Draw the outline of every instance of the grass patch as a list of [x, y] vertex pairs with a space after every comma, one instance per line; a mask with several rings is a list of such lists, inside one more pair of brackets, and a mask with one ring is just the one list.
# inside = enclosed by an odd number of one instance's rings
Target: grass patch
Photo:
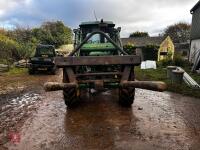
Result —
[[[162, 81], [166, 83], [168, 87], [167, 90], [172, 92], [179, 93], [184, 95], [191, 96], [195, 97], [200, 98], [200, 90], [198, 89], [192, 89], [189, 87], [184, 83], [180, 84], [172, 84], [170, 79], [167, 79], [167, 70], [164, 68], [159, 67], [158, 69], [151, 69], [141, 70], [140, 67], [135, 67], [135, 71], [136, 77], [137, 80], [150, 81]], [[190, 73], [188, 72], [194, 80], [200, 83], [200, 76], [196, 74]], [[187, 72], [187, 69], [186, 70]]]
[[6, 74], [7, 75], [15, 75], [13, 76], [17, 75], [20, 75], [27, 74], [28, 70], [27, 68], [20, 68], [14, 67], [10, 69]]

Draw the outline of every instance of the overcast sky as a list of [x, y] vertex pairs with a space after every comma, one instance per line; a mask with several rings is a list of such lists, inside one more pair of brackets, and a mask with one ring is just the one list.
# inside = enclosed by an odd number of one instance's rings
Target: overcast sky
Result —
[[61, 20], [67, 25], [72, 28], [76, 28], [81, 21], [88, 21], [95, 20], [94, 13], [94, 9], [98, 19], [104, 18], [104, 20], [110, 20], [114, 22], [118, 26], [122, 26], [122, 31], [121, 35], [124, 37], [128, 36], [130, 32], [138, 31], [145, 31], [149, 32], [153, 36], [157, 35], [162, 32], [165, 27], [171, 24], [181, 21], [191, 23], [191, 17], [190, 10], [199, 0], [0, 0], [0, 26], [6, 28], [12, 28], [18, 25], [26, 27], [32, 27], [39, 26], [42, 22], [46, 21], [50, 21]]

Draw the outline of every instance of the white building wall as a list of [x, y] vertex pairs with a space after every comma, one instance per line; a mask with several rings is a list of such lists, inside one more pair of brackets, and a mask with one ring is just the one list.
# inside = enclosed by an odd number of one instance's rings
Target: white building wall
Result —
[[194, 63], [194, 61], [197, 57], [197, 54], [200, 53], [200, 39], [196, 39], [198, 40], [192, 40], [191, 43], [190, 52], [189, 61], [192, 63]]

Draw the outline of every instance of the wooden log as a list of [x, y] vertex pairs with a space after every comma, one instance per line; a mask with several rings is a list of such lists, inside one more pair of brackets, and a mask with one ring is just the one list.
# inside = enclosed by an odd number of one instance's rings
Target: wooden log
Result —
[[121, 83], [121, 86], [125, 88], [127, 87], [131, 87], [144, 89], [156, 91], [160, 91], [161, 92], [166, 90], [167, 89], [167, 85], [163, 82], [157, 81], [125, 81]]
[[[121, 83], [121, 86], [125, 88], [130, 87], [145, 89], [150, 90], [156, 91], [160, 91], [161, 92], [166, 90], [167, 89], [167, 85], [163, 82], [157, 81], [125, 81]], [[78, 88], [78, 84], [74, 83], [64, 83], [52, 82], [48, 82], [44, 84], [44, 87], [45, 91], [55, 91], [67, 89], [72, 88]]]
[[9, 71], [9, 66], [8, 65], [0, 64], [0, 72], [5, 72]]
[[45, 92], [46, 91], [55, 91], [71, 88], [76, 88], [79, 86], [75, 83], [65, 83], [51, 82], [46, 82], [44, 85]]

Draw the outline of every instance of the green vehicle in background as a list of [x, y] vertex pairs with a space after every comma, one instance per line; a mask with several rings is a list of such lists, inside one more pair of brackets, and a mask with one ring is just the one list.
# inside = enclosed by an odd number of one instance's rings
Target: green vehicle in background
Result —
[[28, 68], [29, 74], [34, 74], [38, 71], [43, 71], [50, 72], [52, 74], [56, 74], [57, 68], [55, 64], [55, 60], [56, 54], [55, 49], [53, 45], [41, 45], [41, 44], [37, 46], [35, 51], [34, 56], [29, 59]]

